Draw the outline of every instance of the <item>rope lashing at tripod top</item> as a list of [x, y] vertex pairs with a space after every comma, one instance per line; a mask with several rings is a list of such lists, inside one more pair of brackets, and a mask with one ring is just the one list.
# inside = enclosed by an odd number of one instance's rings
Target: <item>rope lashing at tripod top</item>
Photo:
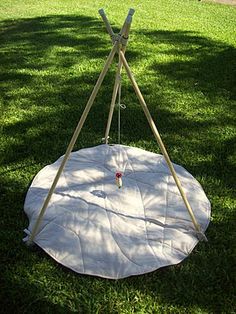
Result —
[[[102, 9], [101, 14], [111, 38], [113, 46], [68, 146], [65, 154], [52, 164], [45, 167], [36, 175], [26, 195], [24, 209], [29, 219], [29, 227], [24, 231], [27, 235], [25, 239], [28, 245], [36, 243], [58, 262], [78, 273], [94, 275], [113, 279], [117, 279], [149, 272], [165, 266], [177, 264], [189, 255], [199, 240], [206, 240], [205, 233], [209, 223], [211, 206], [199, 182], [182, 166], [172, 163], [146, 103], [125, 57], [125, 53], [128, 36], [134, 10], [130, 10], [119, 34], [115, 35]], [[162, 155], [139, 148], [120, 144], [121, 128], [121, 72], [123, 65], [161, 151]], [[82, 128], [104, 78], [117, 52], [119, 59], [105, 133], [105, 144], [82, 149], [72, 152], [75, 143]], [[108, 138], [116, 101], [118, 102], [118, 144], [108, 144]]]

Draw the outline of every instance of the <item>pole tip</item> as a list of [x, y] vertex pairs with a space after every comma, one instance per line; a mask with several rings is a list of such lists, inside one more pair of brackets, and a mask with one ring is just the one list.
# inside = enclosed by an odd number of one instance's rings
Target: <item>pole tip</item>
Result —
[[128, 14], [129, 15], [133, 16], [135, 12], [136, 11], [132, 8], [130, 8]]
[[208, 240], [205, 234], [201, 231], [202, 232], [198, 232], [197, 234], [197, 238], [201, 241], [208, 242]]
[[25, 244], [28, 248], [32, 248], [34, 246], [34, 242], [30, 239], [29, 238], [26, 242], [25, 240]]
[[102, 16], [106, 15], [105, 14], [105, 12], [103, 8], [102, 8], [98, 10], [99, 14]]

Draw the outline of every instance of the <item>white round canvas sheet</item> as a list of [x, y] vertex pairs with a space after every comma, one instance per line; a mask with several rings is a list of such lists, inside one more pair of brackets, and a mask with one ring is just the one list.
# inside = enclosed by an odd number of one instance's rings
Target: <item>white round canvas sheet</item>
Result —
[[[178, 263], [188, 256], [198, 241], [191, 219], [168, 168], [163, 156], [137, 148], [120, 145], [100, 145], [95, 147], [83, 149], [72, 153], [61, 176], [34, 241], [38, 245], [58, 262], [78, 273], [98, 276], [115, 279], [151, 272], [161, 267]], [[43, 168], [35, 177], [27, 193], [24, 209], [29, 219], [29, 226], [25, 233], [30, 234], [34, 225], [46, 196], [62, 160], [61, 156], [56, 162]], [[194, 177], [181, 166], [173, 164], [184, 190], [191, 205], [197, 220], [204, 232], [207, 228], [210, 218], [210, 204], [201, 186]], [[119, 189], [115, 182], [115, 175], [117, 170], [122, 172], [123, 187]]]

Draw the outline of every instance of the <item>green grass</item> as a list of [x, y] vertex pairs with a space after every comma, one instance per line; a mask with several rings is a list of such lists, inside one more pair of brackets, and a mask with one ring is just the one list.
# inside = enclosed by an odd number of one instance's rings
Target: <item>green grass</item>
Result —
[[[0, 198], [1, 213], [0, 226], [0, 312], [7, 313], [235, 313], [235, 228], [236, 118], [236, 8], [192, 0], [126, 1], [121, 2], [81, 0], [36, 1], [30, 0], [1, 0], [0, 6], [1, 42], [1, 81]], [[173, 161], [181, 164], [199, 180], [212, 204], [212, 220], [207, 231], [208, 243], [199, 243], [190, 256], [180, 265], [158, 270], [150, 274], [114, 281], [76, 274], [65, 269], [39, 250], [31, 251], [22, 244], [23, 230], [29, 222], [23, 212], [24, 199], [31, 180], [43, 166], [54, 161], [63, 154], [110, 49], [110, 42], [97, 12], [100, 7], [104, 7], [111, 22], [116, 29], [120, 27], [129, 7], [136, 8], [127, 55], [128, 59], [148, 105]], [[124, 74], [123, 101], [128, 107], [122, 114], [122, 143], [137, 146], [155, 152], [159, 151], [137, 100]], [[99, 144], [103, 136], [109, 107], [115, 70], [114, 65], [105, 80], [75, 148], [87, 147]], [[110, 134], [115, 143], [117, 136], [116, 112]]]

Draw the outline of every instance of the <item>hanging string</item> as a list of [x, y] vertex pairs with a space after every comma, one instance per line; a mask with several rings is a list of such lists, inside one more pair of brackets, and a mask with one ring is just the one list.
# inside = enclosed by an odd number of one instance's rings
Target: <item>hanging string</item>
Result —
[[126, 109], [126, 106], [123, 104], [121, 104], [121, 76], [120, 74], [120, 78], [118, 90], [118, 144], [120, 144], [121, 132], [121, 109]]
[[121, 107], [121, 77], [120, 75], [120, 79], [118, 91], [118, 144], [120, 144], [120, 137], [121, 121], [120, 111]]
[[[121, 109], [125, 109], [127, 107], [123, 104], [121, 104], [121, 74], [119, 78], [118, 96], [118, 133], [118, 143], [120, 146], [121, 130]], [[121, 167], [122, 163], [122, 159], [121, 148], [119, 150], [119, 169], [117, 169], [116, 174], [116, 183], [119, 189], [120, 188], [122, 187], [122, 172], [123, 167]]]

